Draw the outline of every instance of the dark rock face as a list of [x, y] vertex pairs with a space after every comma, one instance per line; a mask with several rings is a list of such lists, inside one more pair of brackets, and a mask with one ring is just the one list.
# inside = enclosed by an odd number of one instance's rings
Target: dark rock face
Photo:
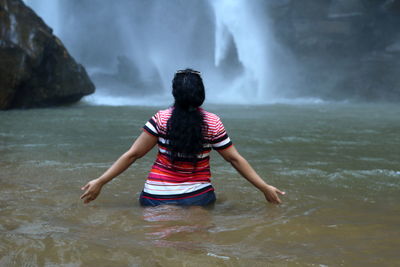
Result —
[[83, 67], [75, 62], [59, 39], [52, 34], [52, 30], [28, 7], [20, 0], [0, 0], [0, 109], [23, 108], [52, 106], [76, 102], [84, 96], [94, 92], [95, 88]]
[[303, 96], [319, 96], [323, 98], [340, 100], [344, 99], [367, 100], [400, 101], [400, 0], [287, 0], [285, 1], [274, 1], [269, 10], [275, 33], [278, 40], [293, 53], [301, 69], [298, 74], [300, 81], [297, 85]]

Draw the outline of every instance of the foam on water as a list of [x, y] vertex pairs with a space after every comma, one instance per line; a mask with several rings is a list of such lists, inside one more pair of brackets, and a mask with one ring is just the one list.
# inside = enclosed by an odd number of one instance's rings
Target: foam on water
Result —
[[146, 96], [136, 97], [118, 96], [99, 92], [92, 95], [87, 96], [82, 99], [83, 103], [91, 105], [108, 106], [164, 106], [169, 105], [173, 102], [172, 97], [165, 96], [161, 95], [155, 96]]
[[[135, 97], [127, 96], [120, 96], [112, 95], [102, 92], [96, 92], [95, 94], [87, 96], [82, 99], [82, 103], [91, 105], [108, 106], [168, 106], [173, 103], [173, 99], [171, 95], [163, 95], [165, 94]], [[250, 103], [255, 106], [260, 105], [269, 105], [280, 104], [297, 105], [320, 104], [328, 103], [328, 102], [318, 98], [299, 98], [295, 99], [284, 98], [274, 99]], [[229, 98], [229, 96], [208, 96], [207, 94], [205, 104], [222, 105], [229, 105], [233, 104], [242, 105], [248, 105], [249, 103], [247, 99], [233, 98]]]

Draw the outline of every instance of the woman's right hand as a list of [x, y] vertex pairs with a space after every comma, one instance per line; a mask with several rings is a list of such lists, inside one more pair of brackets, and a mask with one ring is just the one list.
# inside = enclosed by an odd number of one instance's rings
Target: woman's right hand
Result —
[[80, 189], [86, 191], [81, 195], [80, 199], [82, 199], [85, 204], [86, 204], [96, 199], [98, 195], [99, 195], [103, 185], [99, 179], [94, 179]]

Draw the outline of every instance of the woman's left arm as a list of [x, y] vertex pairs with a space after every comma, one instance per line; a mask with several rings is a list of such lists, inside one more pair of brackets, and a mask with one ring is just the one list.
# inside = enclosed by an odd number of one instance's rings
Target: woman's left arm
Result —
[[83, 200], [85, 204], [90, 202], [96, 199], [100, 192], [103, 185], [104, 185], [123, 172], [138, 159], [142, 157], [154, 147], [157, 143], [157, 137], [154, 136], [144, 131], [143, 131], [139, 137], [135, 141], [129, 150], [124, 153], [111, 167], [98, 178], [93, 180], [89, 182], [84, 186], [80, 189], [86, 191], [81, 195], [80, 199], [84, 199]]
[[284, 193], [275, 187], [266, 183], [256, 172], [247, 161], [246, 159], [242, 157], [233, 145], [223, 150], [217, 150], [222, 157], [227, 161], [231, 163], [234, 168], [246, 179], [251, 183], [263, 193], [267, 201], [276, 204], [280, 204], [281, 201], [278, 195], [285, 195], [285, 191]]

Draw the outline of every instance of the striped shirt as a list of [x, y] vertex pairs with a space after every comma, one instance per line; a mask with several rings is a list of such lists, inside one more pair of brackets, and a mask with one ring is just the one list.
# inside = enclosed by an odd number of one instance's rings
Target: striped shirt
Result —
[[209, 160], [209, 155], [212, 149], [219, 150], [225, 149], [231, 146], [232, 144], [219, 117], [212, 113], [208, 112], [201, 108], [198, 109], [203, 113], [204, 121], [206, 125], [203, 130], [205, 141], [202, 153], [197, 154], [198, 160], [195, 166], [191, 162], [180, 159], [172, 163], [169, 156], [168, 140], [166, 139], [167, 131], [167, 123], [172, 114], [173, 108], [159, 111], [147, 122], [143, 128], [146, 132], [158, 138], [158, 152], [156, 160], [151, 169], [144, 186], [143, 192], [149, 196], [173, 197], [181, 195], [190, 195], [190, 193], [204, 193], [213, 190], [210, 180], [211, 176]]

